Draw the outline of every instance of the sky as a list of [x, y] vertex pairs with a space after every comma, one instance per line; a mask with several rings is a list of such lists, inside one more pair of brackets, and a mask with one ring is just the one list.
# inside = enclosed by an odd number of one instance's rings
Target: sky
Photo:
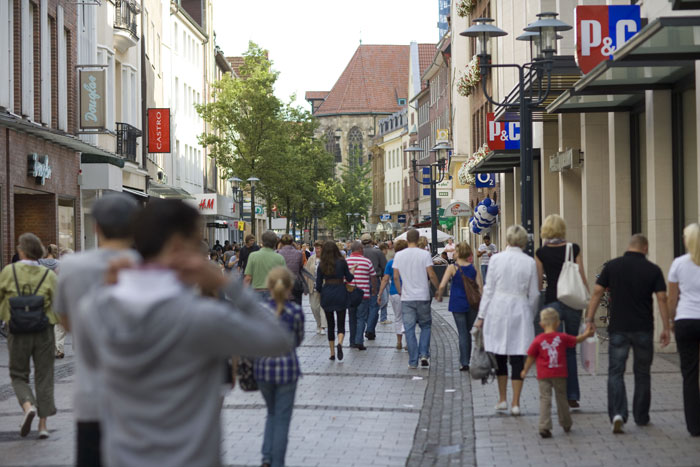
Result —
[[422, 43], [435, 43], [438, 39], [438, 0], [213, 0], [216, 43], [227, 56], [243, 55], [250, 39], [269, 51], [274, 69], [280, 72], [275, 94], [286, 102], [291, 94], [297, 93], [297, 104], [310, 108], [304, 100], [305, 91], [330, 91], [362, 40], [363, 44], [408, 44], [413, 40]]

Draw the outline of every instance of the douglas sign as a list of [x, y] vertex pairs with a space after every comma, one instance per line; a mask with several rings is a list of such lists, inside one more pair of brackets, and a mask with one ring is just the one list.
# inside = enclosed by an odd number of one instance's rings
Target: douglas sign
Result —
[[589, 72], [599, 63], [606, 60], [612, 60], [614, 52], [641, 29], [640, 5], [613, 5], [611, 6], [577, 6], [575, 10], [576, 38], [576, 55], [578, 66], [584, 74]]

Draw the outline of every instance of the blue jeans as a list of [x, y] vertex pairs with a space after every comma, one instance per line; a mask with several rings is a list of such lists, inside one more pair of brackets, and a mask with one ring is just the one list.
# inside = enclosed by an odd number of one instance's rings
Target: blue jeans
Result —
[[466, 312], [453, 312], [452, 314], [455, 321], [458, 333], [459, 347], [459, 360], [461, 366], [469, 366], [471, 356], [472, 338], [470, 332], [476, 318], [477, 313], [470, 311]]
[[482, 278], [483, 283], [485, 284], [486, 280], [487, 271], [488, 269], [488, 265], [480, 265], [480, 267]]
[[[355, 339], [354, 343], [358, 345], [363, 345], [364, 341], [364, 334], [366, 327], [369, 333], [368, 321], [369, 311], [371, 308], [371, 304], [372, 298], [368, 299], [363, 299], [361, 304], [357, 307], [356, 312], [356, 324]], [[376, 295], [374, 298], [376, 305]]]
[[297, 385], [296, 381], [291, 383], [279, 385], [265, 382], [258, 382], [259, 388], [267, 406], [267, 412], [262, 449], [262, 463], [268, 463], [274, 467], [281, 467], [285, 465], [285, 457], [288, 441], [288, 436]]
[[611, 422], [615, 415], [621, 415], [626, 423], [628, 416], [628, 408], [624, 377], [625, 369], [630, 347], [633, 349], [633, 367], [635, 383], [633, 401], [633, 416], [637, 425], [646, 425], [649, 421], [649, 413], [651, 398], [651, 381], [650, 370], [653, 358], [653, 332], [610, 332], [609, 337], [608, 403], [608, 411]]
[[369, 299], [368, 317], [367, 322], [367, 327], [366, 332], [370, 334], [375, 334], [376, 328], [378, 322], [379, 314], [379, 306], [377, 302], [378, 295], [371, 295]]
[[[553, 308], [558, 311], [561, 324], [558, 332], [564, 332], [569, 335], [578, 336], [580, 327], [582, 312], [569, 307], [561, 302], [557, 301], [545, 305], [544, 308]], [[566, 358], [568, 374], [567, 381], [567, 399], [576, 401], [580, 400], [580, 390], [577, 370], [576, 347], [566, 349]], [[543, 332], [539, 326], [539, 312], [535, 319], [536, 334]]]
[[[431, 321], [432, 323], [430, 301], [425, 301], [402, 301], [401, 304], [407, 347], [409, 355], [409, 366], [418, 366], [419, 358], [430, 358], [430, 349]], [[417, 342], [415, 331], [416, 323], [420, 326], [421, 330], [419, 342]]]
[[380, 310], [380, 316], [379, 321], [383, 322], [388, 320], [388, 315], [389, 293], [389, 288], [387, 287], [384, 291], [382, 297], [383, 302], [385, 299], [386, 303]]
[[357, 321], [357, 313], [358, 307], [348, 307], [348, 329], [351, 346], [355, 344], [356, 337]]

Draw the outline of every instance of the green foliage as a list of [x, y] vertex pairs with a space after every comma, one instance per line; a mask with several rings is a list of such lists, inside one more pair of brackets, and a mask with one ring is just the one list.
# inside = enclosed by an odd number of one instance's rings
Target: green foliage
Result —
[[318, 182], [317, 188], [320, 195], [325, 201], [327, 209], [325, 219], [327, 226], [346, 232], [350, 232], [350, 227], [354, 222], [357, 230], [359, 225], [352, 216], [350, 223], [348, 222], [347, 213], [358, 213], [366, 217], [372, 200], [370, 171], [371, 167], [369, 163], [359, 164], [361, 154], [357, 152], [349, 155], [349, 166], [342, 166], [340, 177], [326, 182]]

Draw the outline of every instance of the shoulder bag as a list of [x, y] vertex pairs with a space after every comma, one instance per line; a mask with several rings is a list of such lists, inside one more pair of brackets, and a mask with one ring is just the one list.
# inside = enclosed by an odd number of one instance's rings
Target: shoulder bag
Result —
[[494, 379], [496, 374], [496, 370], [498, 366], [495, 357], [492, 353], [485, 351], [482, 330], [474, 326], [470, 332], [473, 338], [473, 349], [470, 362], [470, 374], [473, 379], [482, 381], [483, 385]]
[[454, 265], [458, 270], [458, 271], [461, 276], [467, 299], [469, 305], [470, 311], [478, 311], [480, 306], [481, 296], [477, 282], [466, 276], [458, 265]]
[[38, 333], [44, 331], [49, 325], [49, 321], [44, 308], [44, 297], [39, 295], [38, 292], [45, 279], [51, 270], [47, 269], [32, 294], [29, 284], [25, 284], [21, 290], [16, 273], [15, 265], [13, 264], [12, 269], [18, 296], [9, 299], [10, 315], [9, 329], [12, 334], [23, 334]]
[[561, 302], [570, 307], [577, 310], [581, 310], [587, 307], [589, 296], [580, 274], [579, 266], [575, 261], [573, 247], [573, 243], [567, 243], [564, 262], [559, 277], [557, 284], [557, 299]]

